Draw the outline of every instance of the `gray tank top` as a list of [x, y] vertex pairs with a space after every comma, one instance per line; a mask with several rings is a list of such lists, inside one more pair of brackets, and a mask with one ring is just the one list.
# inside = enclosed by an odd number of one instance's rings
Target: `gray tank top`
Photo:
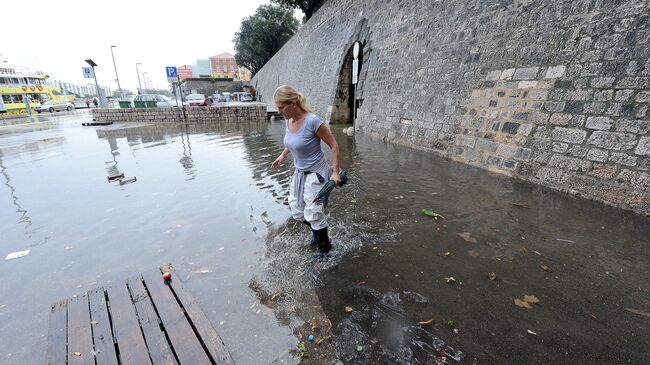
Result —
[[286, 126], [286, 130], [284, 138], [284, 145], [288, 148], [292, 155], [296, 169], [303, 171], [309, 171], [316, 172], [321, 166], [325, 159], [321, 147], [321, 140], [315, 133], [324, 122], [318, 116], [310, 112], [305, 118], [302, 128], [295, 133], [290, 131], [288, 127], [288, 121], [285, 121]]

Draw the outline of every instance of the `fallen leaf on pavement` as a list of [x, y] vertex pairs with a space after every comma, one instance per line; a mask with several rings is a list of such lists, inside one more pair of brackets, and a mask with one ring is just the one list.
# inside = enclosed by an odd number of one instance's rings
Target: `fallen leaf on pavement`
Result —
[[347, 313], [351, 313], [353, 310], [353, 308], [349, 306], [346, 306], [345, 308], [345, 312]]
[[457, 234], [467, 242], [473, 243], [477, 243], [478, 242], [475, 238], [471, 237], [471, 233], [469, 232], [465, 232]]
[[433, 321], [433, 319], [428, 319], [430, 320], [422, 321], [418, 322], [419, 325], [428, 325], [432, 323]]
[[294, 305], [290, 306], [287, 309], [288, 313], [289, 312], [295, 313], [296, 311], [296, 306], [292, 306]]
[[497, 278], [497, 274], [494, 272], [488, 272], [487, 275], [488, 279], [492, 281], [496, 279]]
[[431, 210], [423, 208], [422, 210], [421, 208], [421, 212], [426, 215], [433, 218], [433, 219], [437, 220], [438, 218], [445, 219], [445, 217]]
[[639, 315], [650, 318], [650, 313], [634, 309], [630, 308], [625, 308], [626, 311]]
[[548, 272], [552, 271], [549, 266], [545, 265], [542, 265], [540, 266], [542, 270]]

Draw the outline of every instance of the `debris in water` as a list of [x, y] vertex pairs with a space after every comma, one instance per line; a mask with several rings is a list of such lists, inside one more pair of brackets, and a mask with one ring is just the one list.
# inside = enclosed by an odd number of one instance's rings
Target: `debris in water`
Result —
[[471, 257], [479, 257], [480, 255], [478, 250], [472, 249], [473, 250], [469, 250], [468, 253]]
[[526, 331], [529, 333], [529, 334], [537, 336], [537, 333], [533, 331], [529, 330]]
[[421, 211], [424, 214], [428, 216], [434, 218], [432, 219], [437, 220], [438, 218], [445, 219], [445, 217], [433, 211], [428, 209], [422, 208]]
[[496, 279], [497, 278], [497, 274], [494, 272], [488, 272], [487, 275], [488, 279], [492, 281]]
[[536, 296], [532, 295], [523, 295], [523, 300], [518, 298], [514, 300], [514, 304], [521, 307], [529, 309], [532, 309], [532, 306], [529, 304], [538, 304], [540, 301]]
[[81, 352], [74, 352], [74, 355], [80, 357], [82, 355]]
[[514, 304], [520, 307], [526, 308], [528, 309], [532, 309], [532, 306], [528, 303], [517, 298], [517, 299], [514, 300]]
[[526, 302], [533, 304], [537, 304], [540, 302], [538, 298], [536, 296], [532, 295], [524, 295], [523, 300]]
[[363, 346], [359, 345], [356, 347], [356, 351], [358, 352], [362, 352], [363, 350]]
[[25, 250], [23, 251], [19, 251], [8, 254], [5, 258], [5, 260], [10, 260], [26, 256], [30, 253], [31, 250]]
[[473, 243], [477, 243], [478, 241], [477, 242], [476, 238], [472, 237], [470, 232], [465, 232], [457, 234], [467, 242]]
[[308, 341], [313, 343], [315, 339], [314, 335], [309, 335], [308, 337]]
[[455, 334], [459, 334], [459, 330], [456, 328], [454, 328], [453, 331]]
[[433, 318], [425, 321], [421, 321], [417, 323], [420, 325], [428, 325], [432, 323], [434, 319]]
[[208, 273], [212, 272], [206, 267], [201, 267], [196, 270], [195, 269], [195, 273], [203, 274]]
[[296, 306], [292, 305], [288, 307], [287, 310], [288, 312], [295, 313], [297, 310]]
[[90, 324], [95, 325], [99, 323], [99, 322], [95, 320], [94, 320], [90, 322], [92, 323]]
[[445, 283], [451, 284], [456, 282], [456, 279], [453, 277], [444, 277], [443, 279], [447, 282]]
[[570, 243], [575, 243], [575, 241], [569, 240], [568, 239], [556, 238], [557, 241], [565, 242]]
[[542, 256], [542, 254], [540, 252], [533, 250], [534, 253], [540, 256]]
[[455, 321], [451, 319], [450, 318], [447, 322], [447, 326], [451, 328], [454, 328], [455, 326]]
[[443, 256], [450, 256], [451, 254], [451, 252], [449, 251], [445, 252], [444, 251]]
[[625, 310], [631, 313], [632, 313], [646, 317], [650, 318], [650, 313], [634, 309], [630, 308], [625, 308]]
[[349, 306], [346, 306], [345, 308], [345, 312], [347, 313], [351, 313], [353, 310], [353, 308]]
[[525, 204], [521, 203], [512, 203], [513, 206], [524, 208], [528, 208], [529, 206]]
[[540, 266], [543, 271], [548, 272], [552, 271], [549, 266], [545, 265], [542, 265]]

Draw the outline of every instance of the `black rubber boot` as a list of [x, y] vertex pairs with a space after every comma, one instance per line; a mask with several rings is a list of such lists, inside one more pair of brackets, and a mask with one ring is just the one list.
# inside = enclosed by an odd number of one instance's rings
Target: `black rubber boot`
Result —
[[323, 256], [329, 252], [331, 250], [332, 246], [330, 240], [328, 236], [328, 229], [326, 226], [325, 228], [318, 230], [314, 230], [314, 233], [317, 239], [317, 246], [319, 253]]
[[318, 238], [315, 230], [311, 228], [311, 224], [307, 221], [302, 221], [311, 229], [312, 233], [312, 238], [310, 242], [310, 245], [314, 247], [318, 246]]

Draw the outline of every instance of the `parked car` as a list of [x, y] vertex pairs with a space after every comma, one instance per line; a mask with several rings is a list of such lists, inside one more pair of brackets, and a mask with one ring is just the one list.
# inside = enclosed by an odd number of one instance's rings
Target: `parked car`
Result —
[[35, 109], [38, 113], [42, 113], [44, 111], [53, 112], [57, 112], [65, 110], [70, 111], [74, 109], [74, 104], [66, 101], [56, 101], [50, 100], [36, 106]]
[[222, 95], [218, 94], [213, 94], [213, 98], [214, 102], [225, 102], [225, 98]]
[[177, 106], [174, 100], [166, 96], [157, 94], [140, 94], [135, 96], [132, 102], [151, 102], [155, 101], [157, 107], [168, 107]]
[[252, 95], [248, 93], [244, 93], [246, 94], [241, 95], [240, 100], [242, 102], [252, 102], [254, 101]]
[[205, 106], [206, 104], [206, 99], [205, 95], [201, 94], [190, 94], [186, 96], [186, 105], [191, 106]]

